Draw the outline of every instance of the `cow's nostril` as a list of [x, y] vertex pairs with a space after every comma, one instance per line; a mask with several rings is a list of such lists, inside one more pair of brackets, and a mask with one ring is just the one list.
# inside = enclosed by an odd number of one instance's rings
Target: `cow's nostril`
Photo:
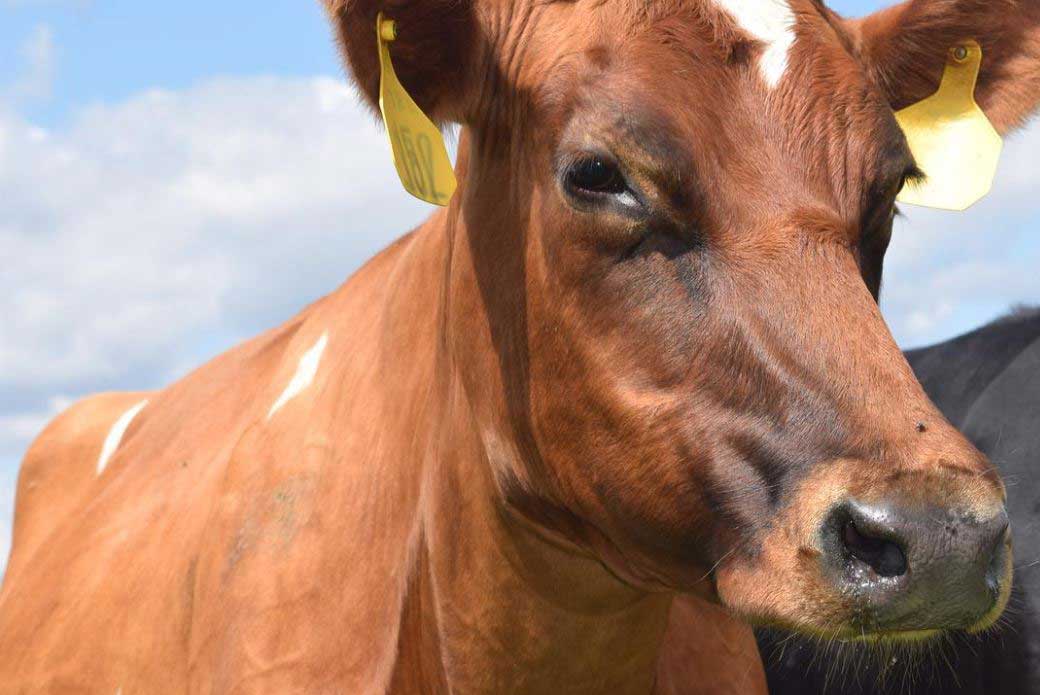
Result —
[[842, 541], [847, 552], [853, 557], [872, 568], [877, 575], [884, 577], [898, 577], [904, 575], [908, 568], [906, 556], [900, 546], [891, 540], [870, 536], [859, 530], [853, 520], [849, 520], [844, 525], [842, 532]]
[[958, 509], [907, 503], [897, 498], [878, 503], [847, 500], [833, 508], [820, 528], [818, 539], [823, 571], [853, 609], [853, 623], [870, 629], [895, 632], [944, 629], [955, 630], [970, 629], [991, 614], [1000, 600], [1006, 600], [1011, 554], [1007, 516], [1003, 512], [980, 519], [977, 515]]

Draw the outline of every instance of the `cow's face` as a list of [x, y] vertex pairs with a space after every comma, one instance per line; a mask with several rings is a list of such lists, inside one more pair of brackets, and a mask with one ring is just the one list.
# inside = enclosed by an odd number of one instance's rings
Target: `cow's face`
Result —
[[[1009, 595], [1011, 558], [1002, 486], [989, 464], [929, 403], [881, 319], [876, 300], [899, 189], [917, 171], [891, 109], [929, 94], [927, 83], [899, 93], [899, 70], [940, 77], [949, 44], [983, 35], [925, 27], [928, 38], [910, 42], [923, 53], [877, 65], [905, 16], [849, 26], [810, 0], [646, 2], [426, 2], [413, 21], [406, 4], [336, 5], [349, 55], [367, 93], [373, 93], [370, 59], [375, 8], [397, 17], [402, 41], [434, 22], [447, 26], [415, 43], [415, 54], [447, 49], [451, 56], [432, 65], [395, 46], [401, 77], [427, 111], [463, 122], [457, 197], [446, 217], [450, 231], [448, 341], [504, 502], [528, 519], [596, 553], [613, 572], [640, 586], [694, 591], [708, 585], [724, 604], [751, 619], [837, 636], [918, 636], [946, 629], [981, 629], [996, 620]], [[1034, 104], [1008, 109], [1004, 127]]]

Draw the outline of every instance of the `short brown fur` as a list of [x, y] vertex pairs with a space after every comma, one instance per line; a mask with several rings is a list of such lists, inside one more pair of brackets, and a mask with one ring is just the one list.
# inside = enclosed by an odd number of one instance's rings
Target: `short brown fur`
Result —
[[[326, 7], [363, 98], [376, 99], [375, 16], [381, 10], [400, 24], [391, 54], [403, 83], [434, 119], [461, 123], [457, 193], [449, 206], [383, 252], [337, 290], [282, 327], [247, 342], [149, 398], [101, 476], [94, 471], [99, 445], [114, 420], [143, 394], [109, 395], [77, 405], [40, 436], [22, 469], [12, 562], [0, 596], [0, 681], [10, 692], [195, 693], [764, 693], [764, 679], [748, 620], [846, 639], [858, 629], [856, 605], [838, 595], [820, 571], [819, 523], [840, 499], [902, 499], [984, 515], [1002, 507], [1003, 489], [991, 466], [930, 404], [889, 333], [876, 304], [896, 193], [912, 162], [891, 110], [933, 90], [947, 43], [970, 31], [987, 50], [980, 99], [1003, 131], [1021, 123], [1037, 105], [1039, 4], [920, 0], [851, 24], [814, 2], [792, 0], [797, 34], [784, 78], [771, 90], [758, 72], [762, 46], [708, 0], [531, 2], [511, 0], [327, 0]], [[626, 181], [626, 194], [583, 195], [568, 177], [591, 152], [614, 162]], [[271, 413], [302, 358], [325, 335], [328, 339], [313, 384]]]

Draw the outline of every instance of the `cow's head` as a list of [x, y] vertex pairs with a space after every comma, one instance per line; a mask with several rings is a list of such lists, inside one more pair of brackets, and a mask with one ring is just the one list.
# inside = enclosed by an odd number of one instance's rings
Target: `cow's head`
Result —
[[1035, 1], [919, 0], [854, 24], [807, 0], [327, 0], [355, 77], [369, 100], [378, 89], [375, 19], [379, 10], [399, 23], [392, 54], [400, 79], [432, 118], [462, 123], [458, 192], [446, 214], [446, 338], [506, 507], [592, 551], [615, 573], [638, 585], [693, 591], [706, 578], [722, 602], [747, 618], [834, 636], [918, 636], [945, 629], [981, 629], [997, 619], [1009, 595], [1011, 558], [1002, 484], [985, 458], [945, 421], [923, 393], [883, 321], [876, 302], [899, 189], [918, 172], [892, 112], [935, 91], [950, 48], [965, 39], [978, 39], [986, 53], [978, 99], [1002, 131], [1021, 121], [1040, 96], [1040, 9]]

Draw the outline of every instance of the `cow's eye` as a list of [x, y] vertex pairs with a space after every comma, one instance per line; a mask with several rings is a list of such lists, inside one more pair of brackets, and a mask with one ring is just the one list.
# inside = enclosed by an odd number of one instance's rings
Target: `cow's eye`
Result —
[[568, 169], [566, 175], [566, 185], [573, 192], [588, 194], [613, 195], [619, 195], [627, 192], [627, 185], [619, 169], [615, 164], [600, 156], [586, 156], [575, 161]]
[[609, 156], [590, 152], [579, 155], [566, 164], [560, 177], [561, 187], [573, 205], [586, 211], [612, 210], [631, 215], [645, 210], [642, 199], [624, 175], [619, 165]]

